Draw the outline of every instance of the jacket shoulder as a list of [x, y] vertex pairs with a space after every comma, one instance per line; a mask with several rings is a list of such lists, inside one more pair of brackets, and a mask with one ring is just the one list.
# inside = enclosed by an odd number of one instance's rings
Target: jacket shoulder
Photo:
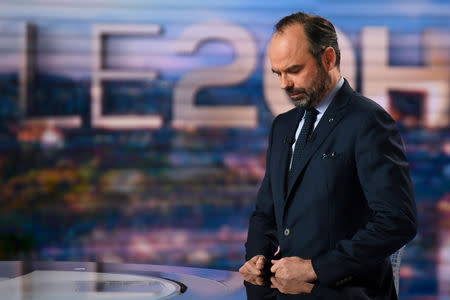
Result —
[[394, 121], [390, 115], [383, 107], [373, 100], [362, 95], [355, 91], [351, 96], [349, 102], [351, 109], [350, 113], [363, 118], [373, 118], [381, 116], [390, 120], [390, 121]]
[[275, 117], [273, 121], [272, 125], [274, 128], [276, 123], [277, 125], [277, 127], [281, 125], [285, 125], [289, 123], [293, 120], [297, 119], [299, 113], [297, 108], [295, 107], [288, 111], [280, 114]]

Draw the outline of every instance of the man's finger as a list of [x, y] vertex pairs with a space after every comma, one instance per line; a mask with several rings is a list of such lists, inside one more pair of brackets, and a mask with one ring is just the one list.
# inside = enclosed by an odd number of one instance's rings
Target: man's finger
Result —
[[261, 270], [259, 270], [256, 266], [255, 262], [253, 261], [247, 261], [245, 265], [247, 269], [247, 272], [253, 274], [257, 275], [261, 275]]
[[245, 263], [239, 270], [240, 273], [248, 273], [247, 268]]
[[255, 279], [255, 283], [258, 285], [263, 285], [264, 283], [264, 281], [262, 277], [260, 276], [256, 276]]
[[265, 258], [261, 256], [259, 256], [256, 262], [256, 267], [259, 269], [263, 269], [264, 267], [265, 262]]
[[266, 260], [264, 256], [259, 255], [254, 257], [249, 261], [254, 262], [254, 265], [257, 269], [262, 271], [264, 267], [265, 263]]
[[280, 260], [271, 260], [271, 262], [273, 265], [270, 270], [271, 270], [272, 273], [276, 273], [276, 272], [279, 267]]
[[283, 285], [277, 277], [274, 276], [270, 277], [270, 279], [271, 284], [270, 287], [275, 289], [279, 289], [283, 287]]

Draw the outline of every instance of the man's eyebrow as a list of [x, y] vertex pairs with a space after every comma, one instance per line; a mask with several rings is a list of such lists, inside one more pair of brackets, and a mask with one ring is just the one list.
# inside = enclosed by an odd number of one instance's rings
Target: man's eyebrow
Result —
[[295, 70], [296, 69], [303, 68], [303, 65], [293, 65], [289, 67], [286, 69], [286, 72], [291, 72]]
[[[290, 72], [294, 71], [294, 70], [299, 68], [303, 68], [303, 65], [293, 65], [289, 67], [284, 71], [286, 72]], [[272, 72], [278, 74], [280, 74], [280, 72], [273, 69], [272, 68]]]

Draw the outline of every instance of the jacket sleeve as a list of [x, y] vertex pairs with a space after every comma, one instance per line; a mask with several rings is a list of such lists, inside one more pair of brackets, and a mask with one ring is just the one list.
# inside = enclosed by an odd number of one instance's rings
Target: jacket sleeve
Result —
[[266, 156], [266, 169], [265, 174], [257, 195], [255, 208], [250, 218], [247, 240], [245, 244], [246, 250], [246, 261], [257, 255], [264, 255], [268, 260], [272, 257], [276, 250], [278, 243], [276, 239], [276, 225], [274, 212], [274, 208], [270, 178], [270, 166], [271, 152], [275, 125], [278, 118], [275, 118], [271, 128]]
[[379, 265], [390, 255], [415, 237], [417, 230], [417, 215], [407, 159], [405, 155], [401, 138], [394, 120], [379, 106], [366, 117], [358, 131], [355, 144], [355, 158], [358, 178], [369, 208], [372, 212], [371, 217], [364, 227], [359, 229], [350, 239], [340, 240], [333, 249], [318, 257], [312, 259], [312, 264], [320, 282], [330, 286], [336, 286], [338, 282], [349, 281], [369, 268]]

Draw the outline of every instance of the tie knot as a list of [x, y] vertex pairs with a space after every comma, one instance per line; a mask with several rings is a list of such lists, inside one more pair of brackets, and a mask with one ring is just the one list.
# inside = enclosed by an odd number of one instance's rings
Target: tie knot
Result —
[[304, 117], [312, 116], [316, 116], [319, 112], [318, 113], [317, 109], [313, 108], [308, 108], [310, 109], [306, 109], [306, 116]]

